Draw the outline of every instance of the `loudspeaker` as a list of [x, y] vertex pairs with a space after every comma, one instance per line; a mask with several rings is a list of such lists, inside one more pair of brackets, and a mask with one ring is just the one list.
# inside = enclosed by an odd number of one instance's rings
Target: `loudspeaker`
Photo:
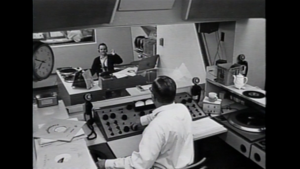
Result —
[[219, 27], [219, 22], [214, 22], [210, 23], [200, 23], [200, 33], [211, 33], [217, 31], [218, 31]]

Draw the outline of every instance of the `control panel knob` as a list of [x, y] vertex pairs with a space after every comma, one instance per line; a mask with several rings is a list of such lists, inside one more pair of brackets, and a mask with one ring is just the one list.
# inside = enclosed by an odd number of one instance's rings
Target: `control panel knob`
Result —
[[187, 101], [184, 99], [180, 102], [183, 104], [186, 104]]
[[103, 120], [107, 120], [109, 118], [108, 115], [104, 114], [102, 117]]
[[115, 117], [116, 119], [116, 114], [115, 113], [111, 113], [110, 118], [114, 119]]
[[109, 126], [110, 124], [110, 122], [106, 122], [106, 125]]
[[138, 129], [138, 125], [136, 124], [133, 125], [132, 124], [130, 128], [134, 131], [137, 131]]
[[127, 120], [127, 115], [122, 115], [121, 119], [122, 117], [122, 120]]
[[126, 125], [123, 129], [124, 132], [129, 132], [130, 128], [127, 126]]
[[188, 98], [187, 101], [189, 103], [193, 102], [192, 101], [192, 98]]
[[114, 124], [116, 124], [117, 126], [118, 122], [117, 119], [116, 121], [115, 119]]

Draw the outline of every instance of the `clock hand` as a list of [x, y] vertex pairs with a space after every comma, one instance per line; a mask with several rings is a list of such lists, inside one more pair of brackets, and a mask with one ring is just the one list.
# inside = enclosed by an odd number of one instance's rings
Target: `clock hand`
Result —
[[39, 70], [41, 66], [42, 66], [43, 62], [41, 62], [39, 66]]
[[34, 59], [43, 63], [45, 63], [45, 61], [37, 59]]

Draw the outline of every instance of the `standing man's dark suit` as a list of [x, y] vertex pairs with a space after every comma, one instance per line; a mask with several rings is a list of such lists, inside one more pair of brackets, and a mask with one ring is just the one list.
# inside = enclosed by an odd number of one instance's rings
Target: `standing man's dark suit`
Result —
[[[111, 55], [113, 54], [107, 54], [107, 68], [105, 68], [107, 72], [111, 72], [110, 73], [114, 72], [114, 64], [119, 64], [123, 62], [122, 58], [117, 54]], [[95, 58], [92, 65], [91, 70], [91, 74], [94, 75], [96, 73], [98, 77], [100, 75], [98, 74], [103, 72], [102, 67], [101, 60], [100, 62], [100, 58], [99, 56]]]

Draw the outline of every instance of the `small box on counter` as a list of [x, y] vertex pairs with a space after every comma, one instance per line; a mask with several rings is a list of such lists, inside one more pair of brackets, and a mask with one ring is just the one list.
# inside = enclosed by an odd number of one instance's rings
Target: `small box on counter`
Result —
[[58, 100], [57, 93], [55, 92], [51, 92], [53, 93], [49, 93], [39, 94], [35, 96], [37, 107], [40, 108], [51, 106], [58, 105]]
[[221, 104], [222, 100], [221, 99], [217, 99], [217, 100], [213, 102], [209, 100], [209, 99], [206, 95], [203, 101], [203, 111], [208, 114], [221, 114]]
[[239, 74], [242, 70], [242, 65], [238, 64], [224, 63], [226, 64], [218, 64], [217, 67], [217, 77], [216, 81], [226, 86], [233, 85], [233, 75], [235, 75]]

